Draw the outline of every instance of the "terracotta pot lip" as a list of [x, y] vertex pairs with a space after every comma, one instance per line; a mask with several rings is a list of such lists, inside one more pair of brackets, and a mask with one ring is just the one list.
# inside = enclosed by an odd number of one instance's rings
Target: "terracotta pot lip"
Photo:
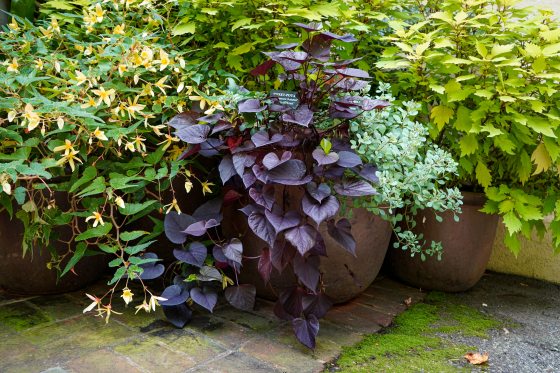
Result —
[[481, 207], [486, 203], [487, 199], [485, 194], [483, 193], [477, 192], [473, 192], [461, 191], [461, 193], [463, 197], [463, 205], [470, 205], [479, 206]]

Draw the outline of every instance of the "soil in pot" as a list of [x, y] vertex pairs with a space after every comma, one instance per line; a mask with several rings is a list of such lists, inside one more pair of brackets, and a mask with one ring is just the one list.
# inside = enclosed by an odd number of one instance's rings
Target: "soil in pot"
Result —
[[474, 286], [480, 279], [484, 272], [490, 256], [499, 218], [497, 215], [488, 215], [479, 211], [485, 203], [485, 198], [483, 194], [477, 193], [463, 192], [463, 204], [459, 222], [455, 222], [452, 213], [448, 212], [439, 214], [443, 219], [442, 223], [436, 221], [434, 212], [430, 210], [421, 211], [416, 217], [416, 227], [412, 230], [416, 233], [423, 233], [427, 246], [433, 241], [442, 242], [443, 250], [442, 260], [438, 262], [437, 257], [428, 257], [423, 262], [418, 254], [411, 258], [409, 251], [391, 248], [387, 256], [387, 265], [392, 273], [405, 282], [419, 288], [453, 292], [465, 291]]
[[[390, 224], [364, 209], [353, 209], [350, 221], [352, 225], [352, 233], [356, 242], [356, 258], [345, 250], [328, 235], [326, 222], [321, 225], [320, 230], [325, 241], [328, 257], [321, 257], [320, 269], [325, 292], [335, 303], [342, 303], [354, 298], [366, 289], [375, 279], [380, 269], [386, 254], [392, 233]], [[276, 291], [293, 286], [296, 282], [296, 277], [288, 266], [281, 274], [274, 268], [269, 284], [265, 285], [258, 271], [258, 259], [248, 259], [243, 262], [240, 278], [240, 283], [251, 283], [256, 286], [258, 295], [267, 299], [274, 300], [278, 297]], [[244, 257], [256, 257], [260, 255], [266, 243], [256, 236], [247, 225], [246, 217], [240, 212], [232, 208], [225, 208], [224, 213], [224, 219], [222, 223], [222, 230], [227, 237], [240, 237], [244, 247]]]
[[[22, 244], [24, 228], [22, 222], [15, 217], [11, 221], [8, 212], [4, 211], [0, 213], [0, 287], [11, 293], [21, 295], [33, 295], [58, 294], [78, 290], [98, 280], [103, 274], [107, 264], [104, 256], [100, 255], [83, 257], [74, 268], [75, 273], [69, 272], [57, 282], [57, 274], [55, 270], [48, 269], [47, 265], [51, 259], [50, 251], [45, 247], [33, 247], [23, 258], [22, 253]], [[61, 227], [55, 229], [61, 239], [68, 240], [71, 235], [70, 227]], [[56, 241], [51, 243], [56, 251], [62, 254], [67, 251], [67, 244]], [[58, 192], [56, 196], [57, 203], [67, 204], [67, 194]], [[15, 212], [17, 207], [13, 206]]]

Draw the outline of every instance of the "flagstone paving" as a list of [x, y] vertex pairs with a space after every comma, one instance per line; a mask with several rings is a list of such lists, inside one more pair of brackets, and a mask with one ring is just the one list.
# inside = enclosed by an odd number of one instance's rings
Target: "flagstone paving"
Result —
[[89, 301], [83, 296], [86, 290], [64, 295], [23, 298], [14, 298], [0, 291], [0, 373], [47, 372], [51, 373], [82, 372], [102, 373], [107, 372], [224, 372], [233, 373], [264, 372], [294, 372], [301, 373], [322, 371], [325, 364], [338, 356], [343, 346], [352, 345], [361, 340], [363, 335], [377, 332], [391, 323], [395, 316], [406, 309], [409, 302], [415, 303], [423, 299], [424, 293], [387, 278], [380, 278], [364, 294], [349, 303], [334, 307], [321, 323], [316, 349], [312, 351], [300, 345], [293, 337], [289, 323], [277, 319], [273, 312], [273, 303], [259, 299], [253, 312], [242, 312], [222, 303], [213, 314], [197, 312], [192, 322], [183, 329], [177, 329], [166, 322], [160, 310], [156, 314], [134, 313], [131, 307], [121, 315], [112, 316], [108, 324], [90, 315], [83, 315], [82, 310]]

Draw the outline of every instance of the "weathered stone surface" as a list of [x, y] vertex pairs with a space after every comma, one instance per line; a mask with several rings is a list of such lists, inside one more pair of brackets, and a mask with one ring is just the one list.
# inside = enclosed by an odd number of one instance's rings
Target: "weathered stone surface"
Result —
[[266, 363], [250, 356], [239, 352], [235, 352], [225, 356], [206, 365], [201, 366], [195, 369], [194, 372], [223, 373], [280, 373], [281, 371]]
[[257, 332], [266, 332], [278, 326], [282, 321], [275, 318], [271, 318], [270, 315], [262, 316], [264, 315], [251, 312], [247, 312], [236, 309], [230, 306], [222, 308], [215, 312], [220, 318], [225, 319]]
[[62, 320], [67, 318], [81, 315], [83, 308], [80, 303], [75, 300], [74, 298], [63, 295], [57, 295], [53, 296], [47, 296], [35, 297], [27, 301], [40, 309], [52, 320]]
[[185, 354], [187, 356], [191, 357], [195, 363], [200, 363], [215, 357], [220, 354], [225, 352], [226, 349], [207, 337], [206, 336], [195, 333], [187, 328], [183, 329], [178, 329], [171, 327], [163, 328], [150, 333], [151, 336], [155, 337], [155, 340], [164, 343], [174, 351]]
[[17, 302], [0, 306], [0, 324], [10, 329], [17, 331], [21, 331], [51, 322], [52, 320], [46, 313], [30, 304], [27, 302]]
[[250, 339], [258, 335], [255, 331], [232, 322], [210, 315], [199, 315], [193, 319], [189, 325], [189, 328], [205, 335], [228, 349], [237, 349], [244, 343]]
[[140, 373], [146, 371], [134, 365], [128, 359], [113, 352], [107, 349], [102, 349], [72, 360], [65, 365], [76, 373], [114, 373], [118, 372], [135, 373]]

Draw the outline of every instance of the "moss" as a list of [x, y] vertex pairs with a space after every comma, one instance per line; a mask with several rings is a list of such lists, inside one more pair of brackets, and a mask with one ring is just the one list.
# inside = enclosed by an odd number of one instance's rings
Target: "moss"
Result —
[[53, 321], [46, 314], [26, 302], [17, 302], [19, 303], [8, 304], [0, 307], [0, 324], [3, 324], [16, 331], [22, 331], [38, 325], [41, 325]]
[[[415, 372], [419, 371], [436, 372], [455, 372], [463, 370], [471, 371], [472, 367], [466, 365], [462, 357], [465, 353], [476, 350], [477, 347], [454, 343], [444, 335], [458, 334], [475, 337], [487, 338], [491, 329], [501, 327], [504, 323], [488, 316], [475, 309], [458, 303], [457, 297], [438, 292], [431, 292], [425, 299], [425, 303], [416, 304], [395, 319], [394, 326], [379, 334], [370, 335], [355, 346], [344, 349], [336, 364], [341, 372], [362, 372], [366, 371], [393, 372]], [[476, 369], [486, 369], [484, 366]]]

